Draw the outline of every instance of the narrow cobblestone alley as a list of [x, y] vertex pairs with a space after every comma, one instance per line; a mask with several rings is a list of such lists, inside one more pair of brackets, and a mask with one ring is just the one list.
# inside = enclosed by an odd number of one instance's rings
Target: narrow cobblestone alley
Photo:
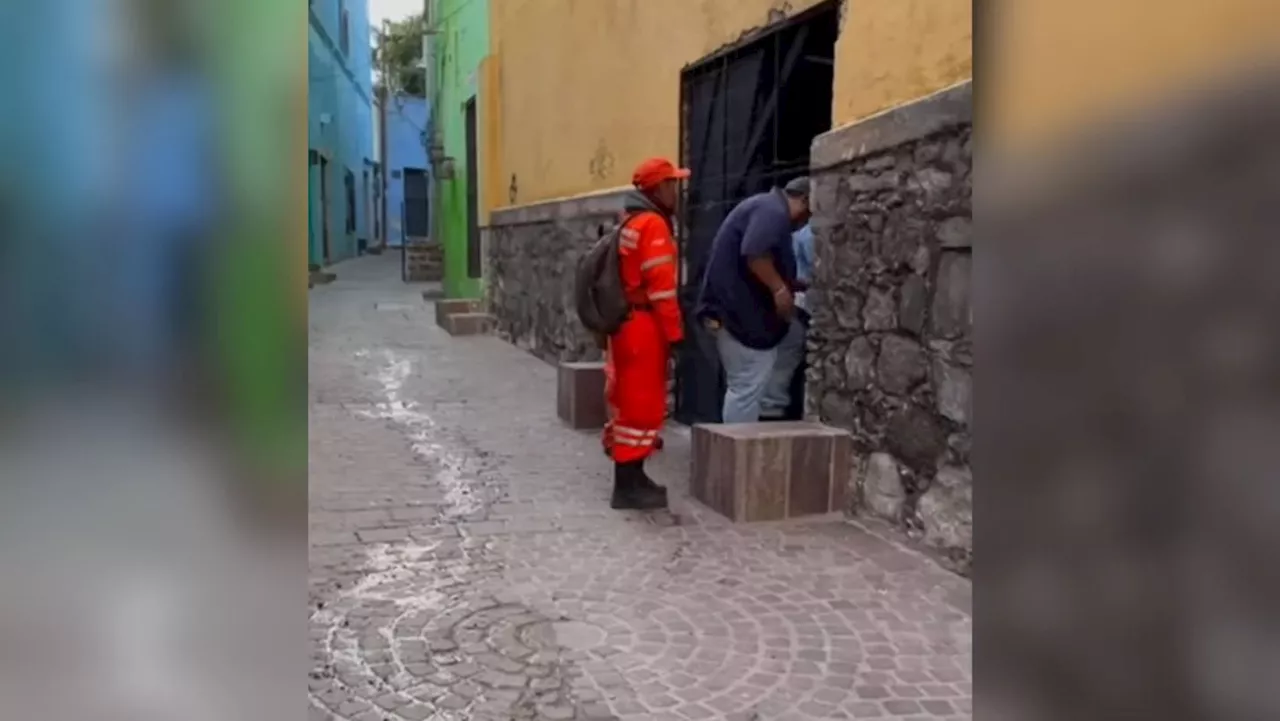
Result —
[[586, 719], [652, 720], [971, 719], [970, 584], [875, 530], [833, 519], [735, 527], [694, 504], [684, 492], [690, 451], [687, 436], [673, 430], [652, 471], [672, 488], [672, 512], [650, 515], [609, 510], [610, 471], [595, 434], [564, 429], [555, 416], [555, 369], [494, 337], [452, 338], [436, 327], [420, 287], [400, 283], [398, 253], [342, 263], [337, 282], [310, 291], [310, 702], [313, 719], [483, 721]]

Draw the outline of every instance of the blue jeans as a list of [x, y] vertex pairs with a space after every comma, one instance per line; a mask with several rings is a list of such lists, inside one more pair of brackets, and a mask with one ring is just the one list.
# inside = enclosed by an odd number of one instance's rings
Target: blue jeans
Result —
[[785, 415], [791, 404], [791, 380], [804, 359], [806, 350], [806, 326], [798, 319], [792, 319], [787, 334], [778, 346], [776, 360], [761, 401], [761, 415], [768, 417], [780, 417]]
[[727, 388], [722, 409], [722, 420], [725, 424], [758, 422], [761, 410], [761, 403], [774, 368], [777, 355], [777, 348], [762, 350], [750, 348], [737, 341], [726, 329], [721, 328], [714, 331], [719, 358], [726, 375]]

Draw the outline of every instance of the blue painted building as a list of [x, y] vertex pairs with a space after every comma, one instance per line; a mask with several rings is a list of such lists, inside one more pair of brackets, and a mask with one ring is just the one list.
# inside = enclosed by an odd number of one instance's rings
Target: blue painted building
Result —
[[420, 97], [398, 94], [387, 98], [385, 112], [385, 162], [388, 175], [387, 188], [386, 244], [395, 247], [402, 245], [406, 237], [429, 237], [430, 218], [429, 189], [430, 166], [425, 141], [430, 116], [428, 101]]
[[355, 256], [365, 247], [374, 244], [377, 227], [375, 207], [379, 178], [374, 146], [374, 98], [372, 86], [372, 45], [367, 0], [310, 0], [308, 50], [309, 72], [309, 257], [311, 264], [324, 265]]

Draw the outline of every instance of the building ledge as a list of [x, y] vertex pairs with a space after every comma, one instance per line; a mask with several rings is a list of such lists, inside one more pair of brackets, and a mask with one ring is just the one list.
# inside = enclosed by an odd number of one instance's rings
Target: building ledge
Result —
[[630, 186], [619, 187], [572, 196], [539, 201], [525, 205], [512, 206], [491, 210], [488, 227], [509, 226], [585, 217], [615, 214], [623, 209], [623, 200], [626, 193], [631, 190]]
[[811, 171], [818, 172], [933, 134], [954, 126], [972, 123], [972, 80], [967, 80], [953, 86], [822, 134], [815, 138], [811, 147]]

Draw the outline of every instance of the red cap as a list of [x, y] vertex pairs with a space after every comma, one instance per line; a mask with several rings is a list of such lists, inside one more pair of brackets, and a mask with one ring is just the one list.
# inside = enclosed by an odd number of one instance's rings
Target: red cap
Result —
[[662, 158], [651, 158], [641, 163], [633, 173], [632, 181], [633, 185], [640, 189], [649, 189], [667, 180], [674, 179], [685, 179], [691, 176], [690, 170], [686, 168], [678, 168], [669, 161]]

